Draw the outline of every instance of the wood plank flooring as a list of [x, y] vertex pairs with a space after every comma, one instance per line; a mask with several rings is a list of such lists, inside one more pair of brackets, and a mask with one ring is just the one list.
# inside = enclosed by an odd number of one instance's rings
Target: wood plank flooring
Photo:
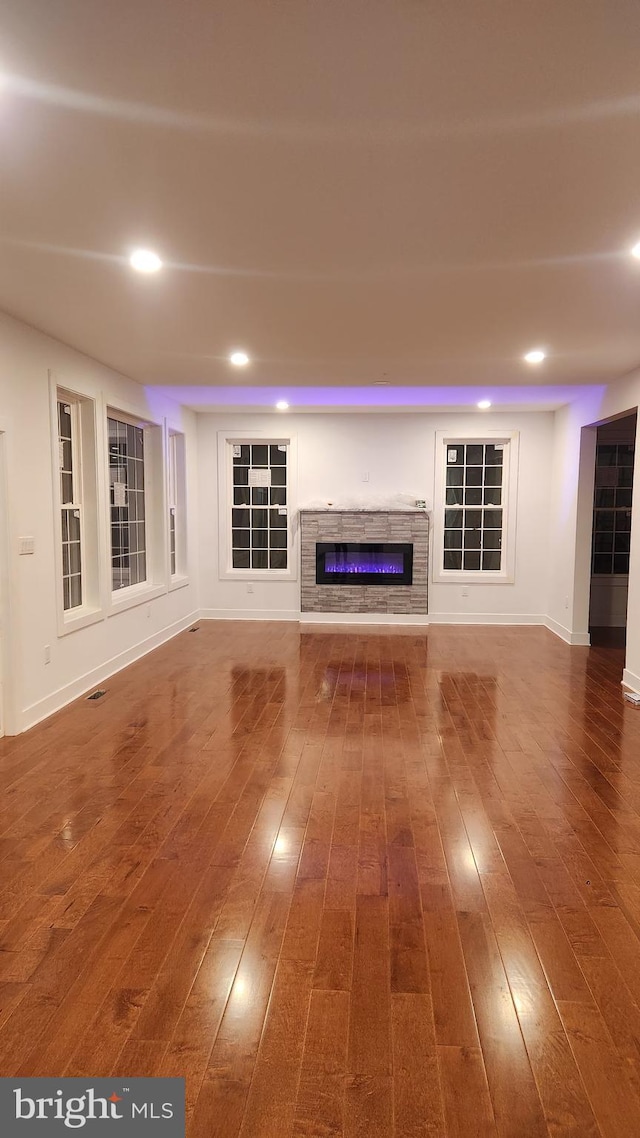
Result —
[[544, 629], [430, 627], [429, 631], [301, 629], [295, 624], [204, 622], [110, 680], [102, 701], [81, 700], [23, 736], [0, 743], [0, 1075], [185, 1075], [189, 1138], [543, 1138], [636, 1138], [640, 1133], [640, 713], [621, 700], [621, 650], [568, 647]]

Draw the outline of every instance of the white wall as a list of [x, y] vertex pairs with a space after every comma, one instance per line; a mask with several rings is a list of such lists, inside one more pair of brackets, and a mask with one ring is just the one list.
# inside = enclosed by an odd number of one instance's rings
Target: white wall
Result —
[[554, 418], [552, 413], [465, 414], [382, 414], [228, 415], [204, 414], [198, 415], [198, 460], [202, 509], [199, 519], [201, 606], [210, 616], [253, 616], [295, 619], [299, 616], [299, 582], [255, 582], [250, 595], [245, 582], [219, 580], [218, 563], [217, 431], [236, 431], [245, 435], [294, 435], [297, 439], [297, 506], [319, 501], [336, 501], [345, 494], [376, 498], [404, 491], [433, 505], [435, 433], [440, 429], [471, 436], [486, 431], [520, 431], [515, 583], [468, 585], [468, 597], [463, 597], [461, 584], [430, 584], [430, 620], [478, 620], [514, 622], [542, 622], [547, 612], [549, 501]]
[[[144, 388], [70, 348], [9, 317], [0, 315], [0, 424], [6, 468], [7, 558], [10, 610], [5, 636], [10, 642], [13, 675], [3, 677], [9, 693], [7, 732], [22, 730], [177, 630], [197, 608], [197, 559], [191, 549], [189, 585], [60, 637], [57, 632], [56, 577], [58, 518], [53, 509], [49, 372], [54, 370], [59, 385], [97, 400], [103, 412], [107, 404], [162, 424], [165, 417], [169, 425], [187, 435], [190, 529], [195, 534], [197, 484], [195, 462], [195, 416], [156, 392], [147, 395]], [[18, 536], [34, 536], [35, 555], [18, 557]], [[104, 466], [99, 484], [106, 495], [106, 456]], [[51, 646], [51, 663], [44, 663], [44, 645]]]
[[[551, 625], [557, 633], [572, 643], [588, 644], [588, 613], [591, 565], [590, 560], [596, 435], [595, 429], [583, 433], [582, 426], [597, 417], [602, 395], [601, 388], [576, 402], [556, 411], [551, 479], [552, 488], [548, 541], [550, 568], [548, 614]], [[580, 561], [582, 572], [576, 573], [576, 560]]]

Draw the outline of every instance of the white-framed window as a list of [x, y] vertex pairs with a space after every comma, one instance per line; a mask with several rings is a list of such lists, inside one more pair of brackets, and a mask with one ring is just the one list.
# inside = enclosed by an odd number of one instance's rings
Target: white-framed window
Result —
[[82, 510], [80, 468], [78, 404], [65, 398], [64, 393], [58, 393], [57, 400], [58, 446], [60, 493], [62, 572], [63, 608], [64, 613], [81, 608], [83, 601], [82, 546]]
[[296, 570], [292, 548], [292, 481], [295, 469], [295, 441], [290, 437], [264, 436], [239, 436], [219, 432], [220, 536], [220, 576], [235, 578], [296, 579]]
[[175, 443], [175, 435], [170, 435], [168, 449], [168, 522], [170, 554], [170, 574], [173, 578], [177, 573], [177, 489]]
[[167, 558], [168, 554], [167, 530], [165, 514], [165, 447], [163, 426], [141, 418], [134, 409], [109, 406], [106, 413], [108, 498], [104, 497], [109, 511], [108, 563], [104, 565], [110, 579], [110, 604], [107, 615], [111, 616], [166, 593], [168, 586]]
[[434, 515], [433, 580], [440, 583], [464, 580], [480, 583], [509, 583], [514, 580], [516, 503], [519, 432], [494, 433], [488, 432], [474, 437], [454, 435], [448, 432], [437, 432], [435, 453], [436, 457]]
[[185, 440], [183, 433], [168, 429], [167, 438], [167, 527], [169, 550], [169, 567], [170, 579], [173, 585], [179, 582], [184, 582], [187, 572], [186, 528], [186, 463]]
[[95, 401], [89, 397], [75, 393], [59, 385], [55, 375], [51, 372], [50, 377], [56, 564], [58, 603], [58, 634], [63, 635], [102, 617], [99, 575], [99, 531], [97, 481]]
[[116, 412], [109, 412], [107, 421], [108, 437], [111, 544], [110, 548], [112, 592], [147, 582], [147, 540], [145, 474], [145, 427]]
[[111, 407], [107, 409], [108, 476], [110, 534], [109, 545], [109, 569], [111, 580], [111, 615], [167, 592], [167, 552], [165, 509], [165, 455], [163, 427], [140, 418], [133, 412]]

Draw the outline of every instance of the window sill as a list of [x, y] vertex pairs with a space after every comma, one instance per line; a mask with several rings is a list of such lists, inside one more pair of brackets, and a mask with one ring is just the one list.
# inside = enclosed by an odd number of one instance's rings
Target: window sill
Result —
[[190, 579], [188, 575], [176, 575], [170, 579], [168, 587], [169, 593], [189, 585], [190, 583]]
[[453, 571], [449, 573], [443, 571], [433, 575], [433, 584], [452, 584], [497, 585], [514, 583], [514, 575], [506, 573], [476, 572]]
[[155, 599], [167, 593], [166, 585], [144, 584], [140, 586], [130, 586], [112, 595], [111, 607], [106, 616], [110, 617]]
[[232, 581], [261, 582], [274, 581], [286, 581], [291, 582], [297, 580], [297, 572], [293, 569], [286, 570], [266, 569], [261, 570], [253, 569], [242, 570], [238, 569], [232, 569], [220, 572], [220, 579]]
[[105, 615], [103, 609], [99, 607], [91, 607], [83, 607], [77, 610], [72, 610], [73, 615], [61, 616], [58, 619], [58, 627], [57, 634], [59, 638], [99, 622], [103, 620]]

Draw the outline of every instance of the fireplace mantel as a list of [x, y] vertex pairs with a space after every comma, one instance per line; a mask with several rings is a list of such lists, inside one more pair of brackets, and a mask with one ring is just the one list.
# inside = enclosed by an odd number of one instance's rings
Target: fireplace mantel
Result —
[[[414, 508], [402, 509], [341, 509], [329, 507], [318, 509], [304, 509], [300, 511], [301, 547], [301, 612], [316, 613], [416, 614], [426, 614], [428, 610], [428, 550], [429, 520], [426, 511]], [[381, 585], [369, 584], [318, 584], [316, 580], [316, 544], [331, 543], [364, 543], [413, 544], [413, 581], [411, 585], [393, 583]]]

